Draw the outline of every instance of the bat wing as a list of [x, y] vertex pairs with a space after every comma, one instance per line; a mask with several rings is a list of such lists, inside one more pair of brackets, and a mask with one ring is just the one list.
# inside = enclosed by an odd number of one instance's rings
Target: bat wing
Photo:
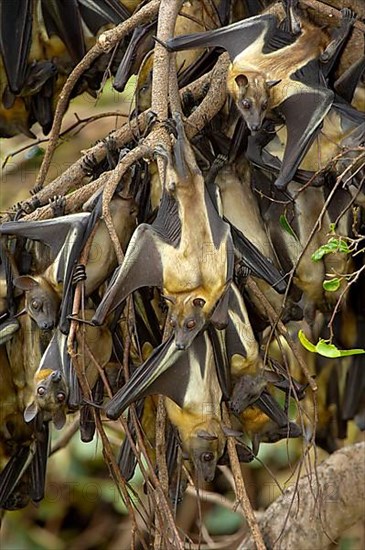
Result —
[[31, 486], [30, 495], [33, 502], [38, 502], [44, 498], [45, 488], [46, 469], [49, 449], [49, 427], [48, 423], [43, 423], [42, 427], [36, 434], [36, 438], [35, 453], [30, 466], [30, 472]]
[[209, 324], [208, 327], [208, 331], [213, 350], [218, 379], [224, 399], [228, 400], [231, 394], [232, 389], [231, 378], [230, 365], [227, 354], [226, 347], [226, 330], [217, 330], [213, 325]]
[[[113, 397], [107, 405], [105, 410], [108, 418], [115, 419], [133, 402], [149, 395], [158, 394], [166, 395], [178, 403], [182, 403], [182, 399], [185, 392], [186, 384], [185, 382], [189, 368], [188, 358], [189, 350], [178, 350], [174, 342], [173, 335], [168, 340], [155, 349], [147, 361], [136, 370], [126, 385], [119, 390]], [[169, 368], [169, 376], [167, 378], [162, 376]]]
[[20, 236], [33, 240], [39, 241], [50, 247], [53, 260], [57, 260], [57, 266], [56, 273], [57, 282], [65, 281], [74, 263], [78, 258], [84, 243], [84, 237], [90, 217], [90, 213], [79, 213], [48, 220], [44, 220], [37, 222], [6, 222], [0, 226], [0, 234]]
[[167, 41], [166, 45], [169, 50], [176, 51], [187, 49], [203, 47], [219, 47], [223, 48], [229, 53], [231, 60], [233, 60], [256, 41], [262, 37], [264, 43], [277, 30], [277, 21], [274, 15], [266, 14], [245, 19], [231, 25], [203, 33], [196, 33], [188, 35], [181, 35]]
[[12, 93], [16, 94], [20, 93], [25, 81], [28, 57], [31, 44], [32, 20], [33, 16], [32, 11], [33, 0], [14, 0], [10, 2], [5, 1], [0, 3], [0, 50], [6, 73], [9, 86]]
[[234, 245], [240, 256], [244, 264], [258, 277], [264, 280], [274, 288], [278, 293], [284, 293], [287, 287], [284, 277], [271, 261], [262, 254], [253, 243], [246, 238], [241, 231], [236, 228], [235, 226], [231, 225], [231, 231]]
[[365, 72], [365, 55], [360, 58], [352, 65], [338, 78], [334, 84], [334, 88], [339, 95], [349, 103], [352, 101], [356, 88]]
[[104, 296], [92, 320], [93, 323], [98, 325], [103, 323], [108, 314], [115, 310], [129, 294], [143, 286], [162, 286], [163, 280], [163, 255], [161, 252], [161, 238], [156, 233], [152, 227], [146, 224], [140, 224], [134, 233], [130, 242], [122, 265], [117, 268], [112, 278]]
[[65, 44], [74, 62], [78, 63], [86, 53], [82, 23], [78, 7], [77, 0], [68, 0], [66, 4], [61, 0], [42, 0], [42, 13], [48, 36], [53, 34], [57, 34]]
[[95, 36], [101, 27], [108, 23], [118, 24], [123, 21], [129, 18], [131, 14], [125, 6], [118, 0], [79, 0], [79, 9], [86, 24]]
[[[131, 445], [129, 438], [126, 435], [121, 446], [118, 458], [118, 465], [120, 469], [122, 476], [128, 481], [133, 477], [134, 473], [137, 463], [137, 459], [135, 455], [132, 450]], [[143, 398], [136, 403], [136, 416], [141, 423], [144, 409], [144, 403]], [[136, 436], [134, 424], [131, 417], [130, 410], [128, 416], [128, 426], [130, 433], [135, 441]]]
[[287, 185], [292, 179], [300, 163], [311, 144], [322, 123], [323, 119], [331, 107], [334, 96], [333, 92], [323, 87], [319, 86], [315, 88], [311, 88], [305, 85], [301, 86], [298, 82], [299, 92], [291, 95], [280, 105], [280, 111], [284, 116], [287, 128], [287, 140], [280, 172], [275, 184], [278, 189], [285, 189]]
[[33, 445], [20, 447], [16, 454], [11, 457], [2, 471], [0, 475], [0, 508], [5, 508], [13, 509], [15, 506], [9, 506], [9, 501], [19, 481], [29, 466], [34, 454], [34, 443]]

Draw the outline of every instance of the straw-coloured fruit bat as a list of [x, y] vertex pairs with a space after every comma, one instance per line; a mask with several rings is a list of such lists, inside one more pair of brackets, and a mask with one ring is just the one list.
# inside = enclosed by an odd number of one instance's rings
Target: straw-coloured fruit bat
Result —
[[[72, 274], [88, 234], [96, 222], [91, 213], [79, 213], [48, 220], [44, 220], [37, 222], [25, 222], [19, 221], [3, 223], [0, 227], [0, 234], [4, 235], [24, 237], [31, 240], [39, 241], [45, 245], [43, 251], [48, 250], [49, 254], [41, 254], [51, 259], [42, 275], [46, 282], [38, 285], [28, 279], [20, 279], [20, 285], [24, 284], [31, 293], [33, 300], [37, 300], [37, 293], [40, 294], [40, 302], [46, 301], [45, 307], [48, 311], [53, 311], [55, 307], [55, 301], [54, 292], [63, 297], [61, 316], [61, 325], [63, 330], [67, 330], [68, 324], [66, 316], [70, 311], [71, 304], [67, 297], [71, 298], [71, 292]], [[54, 321], [54, 317], [50, 316], [45, 320], [41, 317], [41, 323], [46, 323], [51, 326]], [[44, 294], [46, 287], [48, 291], [46, 300]], [[51, 284], [52, 291], [48, 288]], [[39, 258], [40, 263], [43, 258]]]
[[[22, 236], [43, 243], [50, 252], [48, 261], [44, 262], [43, 257], [48, 255], [34, 251], [35, 274], [22, 275], [15, 278], [13, 282], [16, 288], [25, 291], [27, 312], [37, 323], [42, 330], [54, 328], [60, 315], [59, 308], [62, 298], [61, 325], [63, 330], [69, 324], [65, 318], [68, 311], [72, 276], [83, 246], [92, 229], [96, 224], [96, 230], [92, 240], [88, 261], [85, 268], [85, 293], [87, 297], [97, 289], [104, 280], [111, 274], [117, 263], [114, 247], [110, 238], [109, 233], [103, 220], [97, 220], [100, 204], [91, 212], [62, 216], [54, 219], [37, 222], [8, 222], [0, 226], [0, 234]], [[133, 199], [117, 196], [110, 202], [110, 210], [115, 229], [123, 249], [126, 248], [136, 223], [137, 208]]]
[[[67, 349], [67, 336], [57, 328], [53, 335], [51, 340], [42, 357], [34, 377], [34, 389], [32, 399], [28, 403], [23, 415], [27, 422], [34, 420], [37, 415], [44, 421], [53, 421], [56, 429], [60, 429], [64, 426], [68, 409], [76, 409], [81, 405], [82, 401], [75, 371]], [[112, 353], [112, 336], [107, 326], [97, 327], [88, 324], [96, 310], [86, 309], [81, 314], [81, 322], [76, 332], [75, 353], [86, 377], [90, 390], [95, 387], [99, 376], [94, 360], [103, 369], [109, 361]]]
[[169, 321], [174, 331], [176, 346], [180, 349], [187, 348], [208, 320], [221, 327], [226, 323], [229, 286], [233, 271], [233, 253], [229, 227], [218, 215], [205, 188], [203, 177], [196, 164], [193, 152], [185, 135], [181, 119], [176, 115], [177, 136], [174, 146], [174, 160], [167, 154], [166, 180], [161, 204], [156, 218], [152, 225], [142, 224], [135, 231], [128, 247], [123, 264], [116, 271], [93, 320], [97, 324], [103, 323], [107, 315], [112, 311], [133, 291], [143, 286], [156, 286], [161, 288], [169, 307]]
[[207, 330], [197, 336], [188, 350], [178, 350], [174, 344], [172, 337], [156, 349], [145, 363], [137, 369], [126, 385], [118, 391], [106, 407], [106, 413], [109, 418], [116, 419], [129, 404], [148, 395], [161, 394], [166, 396], [166, 409], [171, 422], [177, 427], [183, 448], [194, 465], [198, 475], [208, 482], [213, 479], [217, 462], [224, 450], [225, 438], [221, 422], [220, 404], [222, 393], [217, 376], [213, 349]]
[[228, 51], [231, 61], [227, 76], [227, 89], [250, 130], [254, 132], [260, 129], [267, 111], [277, 108], [280, 115], [284, 117], [288, 132], [288, 138], [281, 169], [276, 182], [277, 188], [284, 188], [292, 178], [301, 160], [319, 128], [321, 123], [331, 106], [335, 94], [321, 83], [322, 67], [319, 60], [329, 62], [330, 56], [334, 55], [335, 46], [342, 44], [353, 23], [352, 13], [348, 10], [344, 10], [343, 15], [344, 21], [341, 27], [341, 33], [328, 51], [325, 49], [330, 42], [328, 35], [320, 29], [306, 20], [296, 21], [293, 9], [295, 3], [287, 2], [298, 26], [293, 33], [280, 28], [277, 18], [271, 14], [265, 14], [249, 18], [220, 29], [178, 37], [167, 41], [166, 46], [171, 51], [200, 47], [221, 47]]

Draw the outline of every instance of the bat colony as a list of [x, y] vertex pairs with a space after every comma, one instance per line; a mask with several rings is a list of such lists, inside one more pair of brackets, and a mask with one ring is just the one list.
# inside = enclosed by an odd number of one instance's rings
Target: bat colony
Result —
[[[187, 139], [185, 121], [197, 105], [187, 92], [183, 98], [182, 112], [171, 112], [168, 124], [172, 149], [155, 146], [166, 165], [163, 181], [158, 179], [155, 162], [138, 161], [121, 181], [108, 207], [125, 258], [120, 265], [101, 213], [102, 193], [97, 194], [80, 212], [64, 213], [64, 200], [57, 196], [52, 203], [53, 219], [23, 222], [21, 209], [0, 226], [0, 355], [1, 361], [0, 508], [15, 509], [43, 499], [51, 425], [59, 431], [78, 409], [82, 441], [94, 439], [93, 409], [102, 409], [108, 419], [116, 420], [133, 403], [154, 465], [155, 421], [158, 394], [164, 396], [167, 415], [166, 441], [171, 500], [182, 500], [186, 479], [179, 469], [183, 462], [197, 484], [214, 480], [217, 464], [228, 464], [227, 438], [234, 437], [241, 462], [254, 461], [261, 444], [304, 435], [311, 427], [289, 413], [289, 404], [295, 400], [310, 404], [311, 392], [292, 352], [281, 337], [270, 341], [272, 319], [246, 280], [249, 275], [294, 338], [301, 328], [312, 342], [329, 338], [328, 324], [340, 297], [342, 301], [332, 324], [333, 342], [339, 349], [364, 348], [363, 276], [342, 296], [348, 277], [363, 266], [363, 254], [347, 254], [336, 247], [314, 262], [312, 255], [336, 236], [337, 241], [353, 242], [364, 234], [364, 163], [356, 164], [365, 142], [365, 105], [359, 99], [364, 88], [365, 56], [340, 72], [339, 64], [357, 16], [345, 8], [336, 27], [328, 30], [311, 19], [296, 0], [286, 0], [274, 10], [262, 10], [269, 2], [251, 2], [244, 13], [231, 1], [192, 1], [178, 17], [174, 36], [163, 45], [176, 55], [179, 86], [186, 86], [212, 67], [223, 49], [229, 53], [226, 105], [191, 142]], [[127, 9], [120, 0], [68, 1], [66, 22], [61, 0], [0, 2], [1, 135], [8, 138], [20, 132], [35, 138], [31, 127], [37, 120], [46, 134], [51, 128], [55, 103], [66, 77], [104, 29], [127, 19], [138, 2]], [[348, 421], [354, 420], [361, 430], [365, 429], [365, 373], [362, 357], [330, 359], [303, 351], [302, 355], [319, 386], [316, 442], [331, 453], [346, 436]], [[131, 74], [138, 73], [134, 116], [150, 106], [155, 22], [151, 22], [135, 30], [111, 59], [106, 53], [78, 82], [75, 93], [98, 91], [106, 66], [115, 76], [114, 87], [121, 91]], [[85, 177], [93, 179], [116, 166], [122, 152], [107, 138], [103, 162], [90, 157], [84, 163]], [[127, 437], [121, 444], [118, 463], [124, 479], [132, 478], [137, 462]], [[81, 362], [91, 395], [83, 395], [75, 371], [74, 358]], [[75, 288], [82, 288], [82, 307], [74, 314]], [[72, 318], [78, 320], [74, 342], [68, 342]], [[114, 397], [108, 399], [100, 371], [108, 381]], [[91, 246], [87, 262], [79, 263], [85, 246]], [[339, 280], [336, 289], [322, 284], [325, 279]], [[223, 406], [228, 408], [231, 427], [223, 421]], [[129, 410], [128, 423], [132, 437], [137, 437]], [[123, 359], [127, 356], [129, 376], [126, 380]]]

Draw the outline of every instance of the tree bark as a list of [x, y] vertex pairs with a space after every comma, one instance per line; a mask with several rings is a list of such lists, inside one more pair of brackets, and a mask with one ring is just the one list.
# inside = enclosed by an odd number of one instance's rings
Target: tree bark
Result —
[[[327, 459], [315, 470], [300, 479], [297, 487], [293, 485], [284, 492], [265, 512], [259, 524], [267, 549], [307, 549], [320, 550], [325, 549], [345, 531], [353, 525], [365, 518], [365, 441], [337, 451]], [[255, 550], [254, 541], [248, 535], [239, 546], [239, 550]]]

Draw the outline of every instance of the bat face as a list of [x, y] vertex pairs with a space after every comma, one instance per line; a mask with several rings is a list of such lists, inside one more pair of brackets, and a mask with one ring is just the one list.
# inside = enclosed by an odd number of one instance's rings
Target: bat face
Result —
[[27, 311], [30, 316], [37, 324], [41, 330], [52, 330], [56, 325], [59, 311], [60, 299], [58, 295], [52, 287], [46, 280], [39, 276], [34, 277], [30, 276], [19, 276], [14, 281], [15, 286], [25, 291], [26, 300], [25, 304]]
[[66, 381], [62, 372], [58, 370], [43, 369], [37, 374], [38, 381], [36, 387], [34, 399], [33, 403], [26, 408], [24, 414], [24, 419], [28, 422], [34, 419], [38, 412], [43, 413], [44, 420], [52, 419], [57, 429], [61, 429], [64, 425], [66, 420], [65, 408], [67, 403], [68, 391]]
[[201, 331], [205, 324], [207, 319], [207, 316], [204, 310], [206, 302], [203, 298], [195, 297], [190, 294], [178, 295], [173, 298], [165, 297], [170, 302], [169, 306], [169, 324], [173, 329], [175, 337], [175, 345], [179, 350], [183, 350], [189, 347], [196, 335]]
[[237, 72], [232, 65], [227, 80], [227, 88], [246, 124], [251, 131], [256, 131], [261, 127], [267, 111], [269, 103], [269, 92], [270, 86], [266, 79], [264, 74], [256, 71], [245, 71], [245, 74]]
[[209, 482], [213, 481], [215, 474], [217, 463], [223, 453], [225, 444], [225, 439], [221, 429], [217, 424], [216, 428], [208, 432], [199, 429], [188, 441], [189, 453], [195, 468], [198, 478], [202, 478], [204, 481]]

